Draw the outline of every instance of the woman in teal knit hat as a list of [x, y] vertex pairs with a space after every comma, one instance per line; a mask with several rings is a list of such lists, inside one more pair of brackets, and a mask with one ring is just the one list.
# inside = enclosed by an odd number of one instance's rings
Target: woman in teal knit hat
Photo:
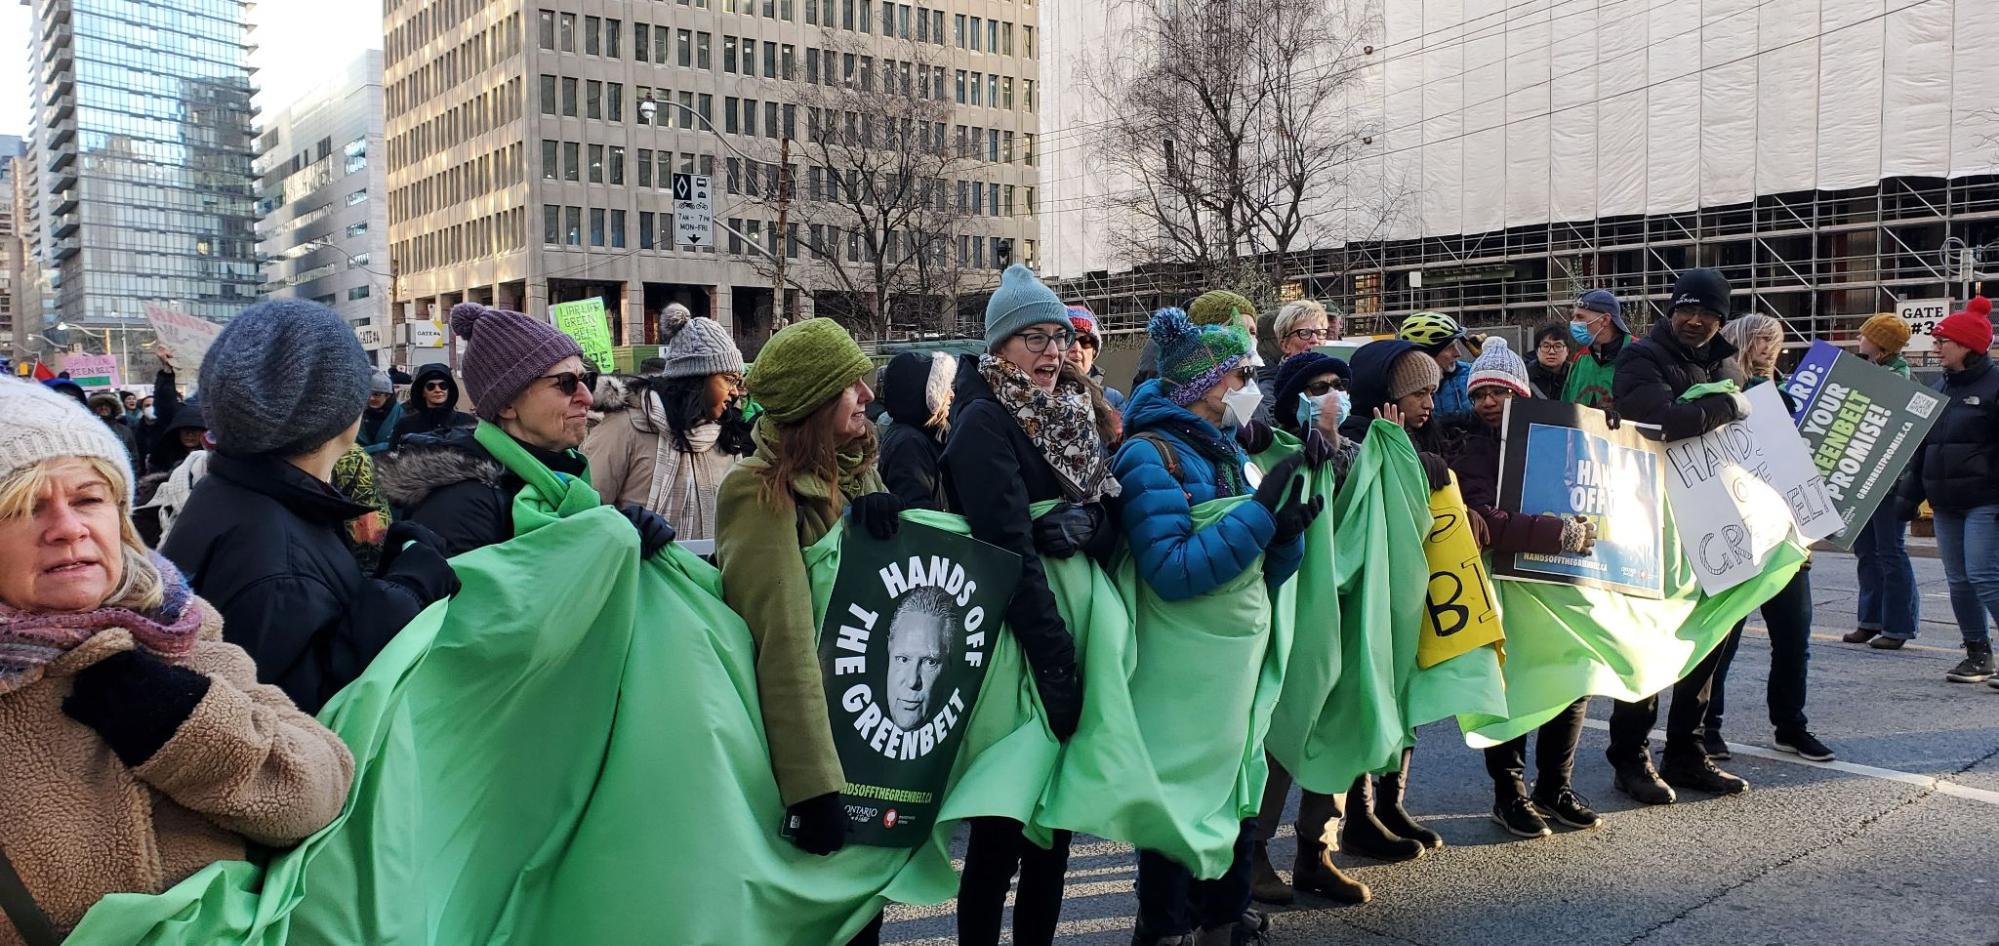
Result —
[[[874, 397], [866, 382], [874, 367], [843, 327], [828, 318], [813, 318], [782, 329], [766, 344], [744, 382], [763, 409], [752, 430], [755, 452], [737, 463], [722, 481], [716, 501], [716, 552], [726, 601], [745, 621], [755, 641], [759, 698], [775, 777], [787, 810], [791, 841], [808, 852], [825, 856], [843, 847], [848, 820], [839, 796], [846, 780], [833, 740], [816, 646], [817, 627], [803, 552], [849, 515], [882, 539], [894, 534], [901, 508], [878, 477], [875, 431], [864, 410]], [[879, 933], [879, 919], [854, 942], [875, 942]]]

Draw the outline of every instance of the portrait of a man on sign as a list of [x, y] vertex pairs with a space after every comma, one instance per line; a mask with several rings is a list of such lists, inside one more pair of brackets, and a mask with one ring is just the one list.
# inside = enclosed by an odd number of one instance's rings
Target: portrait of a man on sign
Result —
[[916, 731], [935, 714], [938, 679], [952, 656], [958, 621], [951, 597], [940, 588], [926, 587], [909, 594], [900, 602], [888, 628], [888, 662], [885, 688], [890, 719], [905, 732]]

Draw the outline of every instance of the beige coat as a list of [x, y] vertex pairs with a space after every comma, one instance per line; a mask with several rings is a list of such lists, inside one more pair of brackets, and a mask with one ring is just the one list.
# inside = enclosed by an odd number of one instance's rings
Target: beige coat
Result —
[[[695, 453], [679, 453], [666, 427], [648, 421], [638, 394], [631, 394], [623, 408], [606, 412], [602, 421], [590, 431], [581, 448], [588, 461], [591, 483], [606, 503], [639, 505], [659, 514], [673, 526], [678, 540], [714, 539], [715, 509], [720, 484], [738, 458], [709, 443]], [[661, 478], [656, 501], [651, 502], [656, 472]], [[659, 472], [658, 461], [663, 455], [670, 467]]]
[[[244, 650], [221, 641], [221, 619], [206, 602], [196, 600], [203, 613], [200, 644], [177, 663], [207, 675], [213, 682], [191, 715], [157, 753], [137, 769], [127, 768], [95, 731], [65, 715], [61, 708], [78, 671], [135, 645], [129, 630], [105, 630], [50, 664], [45, 678], [0, 698], [0, 844], [34, 898], [62, 934], [74, 927], [97, 899], [115, 892], [159, 893], [212, 862], [245, 857], [245, 840], [272, 847], [291, 846], [330, 823], [343, 808], [353, 776], [354, 759], [338, 737], [295, 707], [281, 690], [256, 683], [256, 668]], [[0, 916], [0, 946], [18, 946], [22, 941], [10, 923]]]

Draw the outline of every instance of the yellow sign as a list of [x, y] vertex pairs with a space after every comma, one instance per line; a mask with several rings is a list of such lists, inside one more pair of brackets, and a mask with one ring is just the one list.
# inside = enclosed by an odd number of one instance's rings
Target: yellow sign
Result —
[[1420, 668], [1428, 668], [1491, 643], [1503, 652], [1504, 637], [1496, 607], [1496, 595], [1468, 520], [1470, 515], [1454, 474], [1448, 486], [1432, 493], [1430, 507], [1434, 523], [1424, 545], [1430, 572], [1424, 624], [1418, 641], [1417, 661]]

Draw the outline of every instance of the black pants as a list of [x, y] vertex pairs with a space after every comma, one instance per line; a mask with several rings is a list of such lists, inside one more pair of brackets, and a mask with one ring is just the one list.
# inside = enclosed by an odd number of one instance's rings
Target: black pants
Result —
[[[1341, 817], [1341, 796], [1323, 794], [1301, 789], [1301, 802], [1297, 826], [1298, 843], [1302, 847], [1307, 845], [1324, 846], [1327, 842], [1323, 839], [1329, 825]], [[1274, 758], [1266, 755], [1269, 775], [1260, 807], [1255, 840], [1266, 843], [1272, 839], [1281, 823], [1284, 810], [1294, 779]]]
[[[1805, 712], [1810, 637], [1813, 613], [1808, 569], [1801, 569], [1792, 581], [1760, 607], [1771, 643], [1771, 665], [1766, 693], [1770, 722], [1780, 737], [1808, 730]], [[1747, 621], [1738, 624], [1721, 647], [1722, 654], [1711, 690], [1711, 696], [1704, 722], [1707, 731], [1720, 732], [1724, 718], [1726, 678]]]
[[1191, 871], [1166, 856], [1150, 851], [1139, 852], [1137, 887], [1139, 906], [1138, 928], [1142, 937], [1152, 939], [1185, 935], [1199, 930], [1235, 924], [1250, 907], [1251, 873], [1250, 850], [1256, 829], [1255, 819], [1243, 821], [1234, 847], [1232, 864], [1221, 878], [1209, 881], [1195, 881]]
[[[1701, 737], [1711, 689], [1724, 649], [1718, 645], [1672, 688], [1673, 696], [1668, 714], [1665, 753], [1667, 757], [1691, 756], [1705, 758]], [[1609, 723], [1610, 743], [1605, 755], [1613, 763], [1634, 760], [1649, 753], [1649, 732], [1657, 721], [1659, 699], [1656, 694], [1638, 702], [1616, 701]]]
[[1003, 817], [972, 818], [958, 904], [958, 941], [967, 946], [989, 946], [1000, 941], [1006, 896], [1017, 869], [1020, 877], [1014, 908], [1014, 943], [1023, 946], [1045, 946], [1052, 942], [1060, 917], [1071, 837], [1069, 831], [1054, 832], [1052, 848], [1044, 850], [1022, 837], [1022, 824]]
[[847, 946], [879, 946], [884, 919], [884, 915], [878, 913], [870, 923], [859, 932], [848, 942]]
[[[1576, 752], [1584, 726], [1588, 701], [1586, 697], [1576, 701], [1538, 729], [1536, 737], [1537, 788], [1546, 797], [1570, 784]], [[1527, 736], [1523, 735], [1507, 742], [1484, 750], [1485, 766], [1494, 783], [1497, 798], [1504, 800], [1525, 796], [1527, 789], [1524, 779], [1527, 751]]]

